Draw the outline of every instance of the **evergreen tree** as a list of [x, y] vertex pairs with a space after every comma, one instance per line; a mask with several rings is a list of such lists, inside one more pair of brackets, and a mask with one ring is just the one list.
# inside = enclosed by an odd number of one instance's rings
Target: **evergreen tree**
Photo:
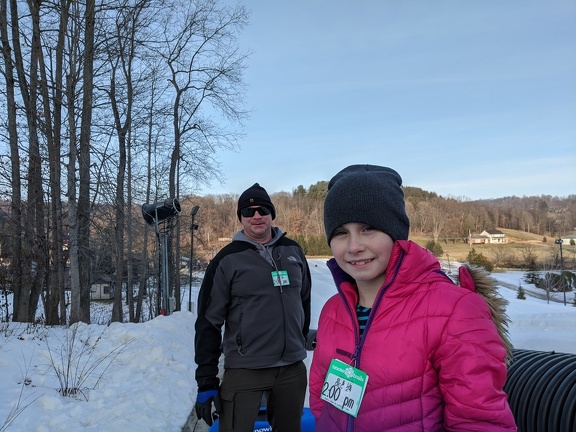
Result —
[[467, 260], [470, 264], [479, 266], [484, 267], [487, 271], [491, 272], [494, 267], [493, 263], [481, 253], [477, 252], [473, 247], [467, 256]]
[[516, 298], [518, 299], [525, 300], [526, 298], [525, 291], [524, 289], [520, 284], [517, 291], [517, 295]]
[[443, 255], [444, 253], [442, 246], [437, 242], [436, 242], [432, 240], [426, 243], [426, 249], [430, 251], [435, 255], [433, 256], [439, 257]]

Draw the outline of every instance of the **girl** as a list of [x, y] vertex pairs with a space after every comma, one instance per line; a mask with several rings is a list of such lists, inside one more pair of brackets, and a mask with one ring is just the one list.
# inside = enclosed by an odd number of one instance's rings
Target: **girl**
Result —
[[321, 312], [310, 374], [310, 406], [315, 417], [317, 431], [427, 431], [516, 431], [516, 425], [504, 391], [508, 342], [505, 329], [504, 300], [493, 295], [494, 287], [487, 292], [491, 297], [493, 313], [486, 299], [476, 291], [479, 286], [485, 287], [487, 280], [479, 281], [479, 277], [487, 277], [472, 269], [478, 279], [474, 282], [468, 269], [463, 267], [460, 286], [455, 285], [441, 270], [437, 259], [427, 250], [408, 240], [409, 225], [399, 173], [389, 168], [370, 165], [352, 165], [339, 172], [330, 182], [324, 208], [325, 232], [334, 256], [328, 263], [339, 292], [328, 300]]

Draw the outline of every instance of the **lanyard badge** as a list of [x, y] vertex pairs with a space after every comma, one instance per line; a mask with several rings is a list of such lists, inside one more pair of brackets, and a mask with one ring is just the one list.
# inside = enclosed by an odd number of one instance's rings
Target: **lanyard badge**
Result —
[[351, 366], [337, 359], [332, 359], [322, 388], [321, 399], [325, 400], [340, 410], [355, 417], [357, 417], [367, 384], [368, 379], [368, 375], [361, 370]]
[[289, 286], [290, 284], [288, 273], [286, 270], [282, 270], [278, 271], [272, 271], [272, 278], [274, 286], [279, 287], [285, 286]]

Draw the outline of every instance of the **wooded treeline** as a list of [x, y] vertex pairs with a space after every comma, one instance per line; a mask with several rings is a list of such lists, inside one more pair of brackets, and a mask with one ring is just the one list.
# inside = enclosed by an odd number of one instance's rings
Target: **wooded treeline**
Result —
[[[544, 196], [514, 197], [474, 201], [441, 196], [417, 187], [404, 187], [407, 210], [411, 223], [411, 235], [427, 236], [436, 242], [447, 239], [461, 241], [466, 241], [469, 234], [476, 235], [485, 230], [501, 228], [517, 230], [553, 238], [570, 233], [576, 232], [576, 194], [565, 197]], [[271, 198], [277, 209], [274, 224], [285, 230], [289, 236], [299, 241], [308, 254], [316, 255], [331, 254], [325, 239], [323, 223], [323, 203], [327, 190], [327, 181], [322, 180], [308, 187], [299, 184], [293, 191], [271, 194]], [[236, 217], [236, 205], [238, 196], [228, 195], [209, 195], [202, 197], [185, 198], [181, 218], [187, 218], [187, 212], [193, 204], [201, 207], [195, 219], [200, 228], [194, 233], [199, 255], [209, 260], [214, 250], [218, 250], [241, 226]], [[188, 249], [184, 249], [182, 254], [189, 255]], [[265, 178], [260, 183], [266, 188]]]
[[[205, 180], [218, 181], [219, 173], [214, 157], [216, 150], [236, 148], [246, 111], [243, 107], [244, 90], [243, 73], [248, 53], [241, 52], [235, 40], [249, 18], [244, 7], [222, 5], [216, 0], [0, 0], [0, 135], [0, 200], [7, 204], [2, 207], [2, 252], [6, 288], [14, 293], [12, 320], [34, 322], [38, 305], [41, 300], [47, 325], [90, 320], [90, 286], [103, 256], [98, 251], [105, 250], [110, 261], [106, 264], [116, 286], [144, 284], [148, 261], [154, 261], [155, 237], [143, 223], [138, 205], [193, 192]], [[129, 319], [138, 322], [142, 305], [142, 289], [134, 303], [131, 290], [127, 290]], [[124, 316], [121, 295], [114, 298], [113, 321], [122, 321]], [[180, 237], [176, 231], [169, 236], [171, 249], [177, 248]], [[66, 299], [64, 286], [70, 287], [70, 305]], [[178, 290], [179, 278], [173, 278], [172, 290]], [[171, 259], [171, 273], [176, 270]]]

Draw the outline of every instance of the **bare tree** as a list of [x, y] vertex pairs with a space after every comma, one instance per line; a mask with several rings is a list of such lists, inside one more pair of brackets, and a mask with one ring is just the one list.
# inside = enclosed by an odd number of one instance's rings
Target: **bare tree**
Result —
[[23, 214], [22, 205], [22, 192], [20, 154], [18, 143], [16, 100], [16, 73], [13, 63], [12, 54], [11, 37], [8, 32], [8, 23], [12, 15], [17, 11], [9, 10], [7, 0], [0, 0], [0, 36], [2, 45], [3, 71], [4, 80], [6, 87], [6, 101], [8, 134], [11, 168], [10, 174], [11, 188], [11, 217], [9, 222], [12, 241], [10, 242], [12, 250], [12, 287], [14, 294], [15, 304], [18, 304], [23, 288], [23, 266], [22, 257], [23, 246], [22, 242], [23, 232], [22, 218]]
[[[228, 120], [240, 123], [247, 113], [240, 108], [243, 97], [242, 74], [246, 57], [235, 47], [236, 33], [246, 25], [248, 16], [244, 6], [220, 7], [216, 0], [202, 0], [194, 2], [176, 0], [172, 6], [172, 13], [167, 14], [163, 23], [163, 41], [158, 50], [170, 71], [170, 82], [173, 88], [173, 133], [174, 143], [170, 157], [169, 194], [172, 198], [180, 195], [180, 175], [207, 176], [214, 172], [213, 152], [219, 147], [229, 148], [235, 144], [236, 135], [222, 129], [212, 116], [203, 113], [207, 109], [215, 110]], [[170, 262], [170, 279], [175, 285], [176, 310], [180, 309], [180, 289], [179, 278], [175, 279], [175, 268], [174, 261], [179, 262], [179, 245], [177, 240], [176, 250], [178, 254], [175, 260]], [[173, 249], [170, 241], [169, 250]], [[176, 20], [173, 14], [179, 15]]]
[[446, 211], [444, 203], [441, 199], [436, 198], [431, 201], [428, 207], [428, 210], [431, 221], [431, 228], [432, 236], [435, 242], [437, 242], [447, 221], [446, 215]]
[[522, 258], [525, 265], [529, 270], [535, 270], [536, 265], [537, 255], [536, 253], [531, 246], [528, 246], [521, 248], [520, 253], [521, 251]]
[[[125, 212], [126, 208], [125, 189], [125, 179], [127, 167], [127, 145], [131, 128], [133, 100], [134, 96], [132, 76], [132, 70], [136, 44], [135, 35], [137, 18], [140, 8], [132, 8], [130, 4], [124, 3], [118, 9], [115, 26], [112, 30], [114, 35], [107, 42], [108, 61], [110, 65], [110, 84], [107, 91], [113, 115], [118, 145], [118, 154], [115, 199], [115, 231], [114, 235], [115, 267], [115, 292], [112, 315], [112, 322], [123, 322], [122, 299], [122, 289], [124, 277], [125, 239]], [[127, 299], [131, 304], [131, 288], [127, 286]]]
[[[28, 159], [26, 179], [26, 207], [20, 200], [20, 208], [15, 208], [23, 222], [18, 232], [22, 237], [21, 258], [19, 263], [20, 286], [16, 285], [13, 319], [17, 321], [31, 321], [35, 319], [36, 310], [41, 291], [45, 285], [47, 266], [46, 259], [47, 255], [44, 201], [42, 185], [42, 160], [40, 144], [39, 118], [42, 114], [42, 95], [37, 90], [41, 89], [42, 57], [40, 41], [40, 4], [28, 3], [28, 9], [24, 15], [20, 16], [17, 0], [11, 0], [9, 8], [5, 2], [2, 7], [2, 23], [11, 29], [10, 39], [13, 46], [8, 45], [7, 30], [2, 29], [4, 59], [10, 73], [16, 70], [19, 94], [25, 116], [28, 145], [27, 153]], [[22, 49], [21, 42], [28, 31], [32, 32], [29, 49], [25, 54]], [[18, 135], [13, 129], [11, 137], [17, 145]], [[13, 174], [19, 169], [13, 162]], [[6, 76], [7, 80], [13, 80], [15, 76]], [[11, 186], [23, 186], [18, 181]], [[19, 154], [12, 151], [11, 155], [15, 157]], [[25, 31], [21, 29], [21, 25], [27, 26]], [[20, 191], [14, 194], [22, 196]]]
[[63, 83], [64, 58], [66, 29], [68, 25], [68, 14], [69, 2], [64, 0], [59, 2], [59, 8], [55, 14], [53, 9], [51, 15], [59, 16], [57, 37], [54, 42], [43, 32], [43, 45], [54, 45], [54, 60], [45, 61], [43, 50], [39, 50], [39, 60], [41, 80], [42, 107], [41, 126], [48, 150], [50, 211], [49, 216], [49, 236], [48, 271], [47, 285], [43, 299], [47, 323], [53, 325], [66, 323], [66, 309], [64, 292], [65, 282], [64, 274], [65, 270], [64, 245], [63, 210], [61, 198], [62, 194], [61, 164], [62, 132], [63, 124], [62, 119], [64, 95]]
[[422, 234], [425, 230], [429, 229], [430, 223], [430, 209], [429, 211], [430, 203], [427, 201], [422, 201], [417, 204], [417, 209], [412, 213], [414, 218], [414, 225], [419, 229], [419, 233]]
[[491, 251], [493, 257], [493, 261], [495, 266], [503, 268], [503, 267], [510, 266], [514, 261], [514, 257], [512, 251], [504, 247], [499, 247], [502, 245], [496, 245]]
[[90, 199], [91, 195], [90, 184], [91, 172], [90, 174], [91, 132], [93, 101], [94, 40], [95, 20], [95, 0], [86, 0], [84, 15], [84, 33], [83, 37], [84, 47], [82, 62], [83, 66], [82, 72], [82, 105], [80, 131], [78, 159], [79, 190], [77, 206], [77, 234], [78, 244], [77, 254], [79, 285], [75, 290], [72, 286], [72, 292], [70, 319], [71, 324], [80, 321], [90, 324], [90, 288], [91, 284], [90, 263], [90, 218], [91, 210]]
[[[148, 203], [157, 201], [157, 196], [152, 197], [153, 176], [153, 155], [156, 154], [155, 149], [157, 141], [154, 130], [154, 125], [155, 111], [159, 103], [157, 95], [162, 93], [158, 90], [160, 78], [157, 67], [152, 67], [150, 86], [149, 100], [147, 104], [145, 124], [146, 128], [146, 137], [145, 135], [146, 149], [145, 202]], [[156, 316], [159, 312], [159, 297], [158, 292], [154, 292], [155, 296], [150, 295], [154, 293], [147, 292], [147, 282], [150, 274], [149, 265], [149, 238], [150, 230], [147, 224], [144, 228], [143, 239], [142, 258], [140, 264], [139, 277], [140, 275], [139, 288], [135, 316], [137, 318], [141, 317], [143, 297], [146, 292], [151, 298], [155, 297], [157, 301], [150, 301], [150, 308], [149, 315]], [[158, 170], [154, 170], [156, 174]]]
[[74, 311], [73, 315], [78, 321], [82, 315], [80, 309], [81, 288], [80, 267], [81, 263], [80, 256], [80, 239], [76, 174], [76, 166], [78, 162], [78, 140], [76, 124], [76, 88], [80, 80], [76, 66], [80, 63], [78, 46], [80, 42], [78, 9], [73, 16], [68, 59], [69, 68], [66, 80], [67, 122], [69, 127], [67, 175], [67, 205], [69, 226], [68, 231], [69, 236], [68, 253], [70, 264], [70, 288], [74, 301], [71, 307]]

